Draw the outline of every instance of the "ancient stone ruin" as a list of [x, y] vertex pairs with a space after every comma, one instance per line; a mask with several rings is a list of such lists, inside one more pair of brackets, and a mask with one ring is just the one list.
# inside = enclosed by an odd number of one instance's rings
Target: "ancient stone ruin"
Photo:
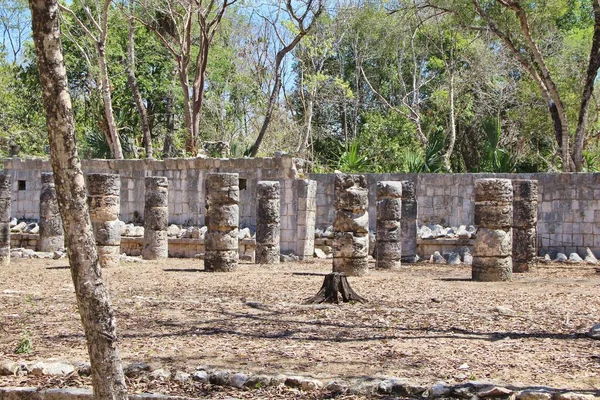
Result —
[[401, 182], [402, 188], [402, 194], [401, 201], [402, 205], [401, 216], [401, 236], [402, 240], [401, 247], [401, 261], [404, 263], [413, 263], [418, 260], [417, 253], [417, 225], [418, 207], [415, 183], [407, 180]]
[[10, 228], [11, 210], [12, 188], [12, 181], [10, 175], [6, 174], [0, 174], [0, 266], [7, 266], [10, 262]]
[[280, 185], [278, 181], [259, 181], [257, 184], [257, 216], [256, 239], [256, 254], [255, 259], [257, 264], [274, 264], [279, 263], [280, 259]]
[[472, 280], [477, 281], [508, 281], [512, 279], [512, 259], [513, 191], [511, 179], [477, 179], [475, 183], [475, 208], [474, 213], [475, 225], [479, 227], [475, 240], [472, 268]]
[[333, 272], [341, 272], [348, 276], [360, 276], [368, 273], [369, 218], [368, 211], [368, 195], [367, 182], [364, 175], [353, 175], [339, 173], [335, 174], [335, 195], [334, 200], [335, 210], [333, 252]]
[[39, 226], [39, 234], [38, 251], [47, 252], [51, 252], [58, 251], [64, 248], [64, 234], [61, 215], [60, 215], [55, 185], [52, 173], [41, 173], [41, 182], [42, 186], [40, 194], [39, 213], [40, 211]]
[[149, 260], [164, 259], [168, 257], [168, 235], [167, 231], [168, 223], [168, 178], [153, 176], [145, 178], [145, 195], [144, 218], [144, 235], [142, 257]]
[[120, 212], [120, 177], [116, 174], [87, 174], [88, 201], [89, 210], [97, 247], [99, 261], [101, 268], [114, 267], [119, 265], [120, 253], [120, 244], [121, 240], [119, 214]]
[[376, 245], [376, 267], [384, 269], [395, 269], [401, 266], [402, 245], [401, 228], [402, 198], [402, 182], [381, 181], [377, 183], [377, 222]]
[[206, 200], [205, 198], [207, 232], [205, 238], [205, 249], [204, 265], [206, 271], [223, 272], [232, 271], [237, 267], [239, 258], [238, 247], [239, 203], [239, 175], [235, 173], [210, 173], [206, 175], [205, 186]]
[[536, 264], [537, 248], [537, 224], [538, 202], [538, 182], [534, 180], [512, 180], [514, 198], [513, 203], [513, 272], [527, 272]]

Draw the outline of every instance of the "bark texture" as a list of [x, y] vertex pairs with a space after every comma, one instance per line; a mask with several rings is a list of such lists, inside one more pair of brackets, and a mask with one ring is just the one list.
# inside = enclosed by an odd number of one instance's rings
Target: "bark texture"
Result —
[[168, 237], [167, 233], [168, 221], [168, 179], [165, 177], [154, 177], [145, 177], [145, 197], [144, 220], [144, 235], [142, 257], [149, 260], [164, 259], [168, 258]]
[[401, 238], [401, 249], [402, 255], [400, 260], [404, 263], [415, 263], [417, 260], [417, 223], [418, 205], [416, 195], [416, 187], [414, 182], [410, 181], [402, 181], [402, 212], [401, 210], [402, 217], [400, 222]]
[[88, 186], [88, 199], [89, 209], [95, 237], [100, 265], [103, 268], [119, 266], [120, 252], [120, 244], [121, 240], [119, 216], [120, 212], [120, 177], [116, 174], [103, 174], [90, 174], [87, 176]]
[[257, 219], [256, 242], [256, 264], [274, 264], [279, 263], [280, 259], [280, 185], [278, 181], [259, 181], [257, 184]]
[[368, 194], [367, 183], [364, 175], [353, 175], [337, 173], [335, 177], [334, 197], [335, 213], [333, 228], [334, 232], [333, 251], [333, 272], [341, 272], [348, 276], [360, 276], [368, 273], [368, 253], [369, 235], [368, 224], [369, 220], [368, 213]]
[[86, 199], [87, 195], [85, 181], [77, 151], [71, 102], [62, 53], [58, 14], [58, 5], [56, 0], [30, 0], [30, 6], [32, 11], [33, 35], [37, 57], [50, 142], [50, 153], [55, 179], [58, 202], [64, 226], [66, 244], [79, 311], [86, 336], [91, 365], [92, 384], [94, 389], [94, 399], [103, 400], [112, 399], [116, 400], [127, 399], [127, 391], [119, 354], [115, 320], [107, 289], [102, 278]]
[[0, 266], [6, 266], [10, 264], [10, 225], [11, 211], [12, 189], [12, 180], [10, 176], [6, 174], [0, 174]]
[[336, 272], [326, 275], [322, 286], [318, 293], [313, 297], [305, 301], [306, 304], [334, 303], [339, 304], [340, 300], [344, 302], [354, 302], [367, 303], [366, 299], [360, 296], [351, 288], [346, 276], [342, 273], [334, 273]]
[[402, 182], [383, 181], [377, 183], [377, 231], [376, 254], [376, 267], [384, 269], [395, 269], [401, 266], [402, 247], [401, 232], [402, 192]]
[[535, 266], [537, 253], [537, 222], [538, 200], [538, 182], [535, 180], [512, 180], [514, 196], [513, 205], [513, 244], [512, 248], [513, 266], [513, 272], [528, 272], [530, 268]]
[[57, 199], [56, 190], [52, 173], [41, 173], [41, 180], [42, 186], [40, 194], [39, 215], [39, 234], [38, 251], [49, 252], [56, 251], [64, 248], [64, 232]]
[[512, 281], [512, 277], [513, 201], [513, 191], [511, 179], [479, 179], [475, 181], [475, 224], [479, 227], [475, 240], [472, 267], [472, 280], [477, 281]]
[[239, 199], [239, 175], [235, 173], [209, 173], [206, 177], [205, 185], [206, 201], [206, 219], [207, 231], [205, 237], [205, 255], [204, 262], [205, 270], [213, 272], [225, 272], [234, 270], [238, 266], [239, 255], [238, 251]]

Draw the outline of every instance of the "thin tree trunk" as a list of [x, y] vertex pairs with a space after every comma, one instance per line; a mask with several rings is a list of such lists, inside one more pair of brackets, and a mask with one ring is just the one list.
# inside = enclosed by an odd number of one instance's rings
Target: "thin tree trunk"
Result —
[[57, 0], [29, 0], [32, 13], [32, 29], [36, 50], [50, 142], [50, 154], [56, 185], [57, 196], [65, 233], [65, 239], [78, 306], [86, 337], [92, 372], [92, 383], [94, 390], [94, 399], [101, 400], [112, 399], [116, 400], [127, 399], [127, 391], [119, 354], [115, 320], [107, 289], [102, 279], [95, 242], [88, 210], [85, 181], [77, 151], [72, 106], [63, 58], [59, 26]]
[[178, 69], [178, 75], [183, 94], [183, 102], [185, 126], [187, 131], [187, 136], [185, 146], [187, 152], [193, 155], [196, 145], [195, 139], [196, 135], [194, 127], [195, 126], [193, 116], [193, 102], [189, 95], [189, 91], [188, 76], [186, 72], [186, 67], [179, 66]]
[[153, 152], [151, 134], [147, 111], [140, 92], [139, 87], [135, 73], [135, 49], [134, 44], [135, 24], [135, 20], [132, 15], [129, 19], [128, 46], [127, 68], [128, 70], [128, 86], [129, 86], [140, 117], [141, 126], [143, 134], [144, 147], [146, 154], [146, 158], [151, 159], [153, 158]]
[[163, 146], [163, 157], [166, 158], [171, 157], [173, 153], [173, 145], [174, 125], [173, 110], [172, 112], [173, 96], [172, 89], [170, 88], [167, 94], [165, 111], [166, 115], [166, 127], [167, 129]]
[[278, 53], [278, 60], [275, 67], [276, 68], [274, 85], [270, 96], [268, 106], [262, 126], [258, 136], [254, 144], [250, 147], [249, 152], [250, 157], [255, 157], [257, 155], [265, 135], [273, 113], [277, 100], [281, 86], [280, 63]]
[[595, 80], [600, 66], [600, 4], [598, 0], [594, 0], [593, 3], [595, 23], [591, 49], [585, 83], [582, 95], [577, 127], [576, 128], [575, 139], [573, 151], [573, 159], [577, 173], [581, 171], [583, 166], [583, 152], [585, 133], [589, 111], [589, 105], [593, 93]]
[[100, 80], [100, 90], [104, 108], [105, 117], [109, 134], [109, 142], [113, 158], [118, 159], [123, 159], [123, 154], [120, 139], [117, 131], [112, 104], [112, 100], [110, 90], [110, 83], [108, 75], [108, 71], [106, 62], [105, 45], [102, 43], [97, 43], [98, 61]]
[[454, 92], [455, 88], [454, 83], [455, 78], [454, 73], [452, 66], [450, 68], [449, 98], [450, 96], [450, 129], [447, 148], [443, 158], [444, 158], [444, 166], [447, 172], [451, 172], [451, 168], [450, 159], [453, 152], [456, 140], [456, 128], [455, 115]]

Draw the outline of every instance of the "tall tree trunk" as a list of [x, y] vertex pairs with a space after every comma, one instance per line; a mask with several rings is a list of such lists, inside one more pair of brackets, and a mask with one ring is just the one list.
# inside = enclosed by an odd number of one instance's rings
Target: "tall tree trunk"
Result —
[[196, 147], [196, 135], [195, 124], [193, 116], [193, 101], [189, 95], [189, 85], [188, 77], [185, 66], [178, 66], [178, 75], [183, 94], [184, 94], [183, 99], [184, 114], [185, 126], [187, 131], [187, 135], [185, 144], [186, 150], [190, 155], [195, 155]]
[[449, 95], [450, 99], [450, 125], [448, 143], [446, 151], [443, 157], [444, 168], [446, 169], [446, 172], [451, 172], [451, 168], [450, 159], [453, 152], [456, 140], [456, 129], [455, 112], [455, 108], [454, 99], [455, 95], [454, 90], [455, 92], [454, 82], [455, 78], [453, 68], [451, 65], [450, 70]]
[[134, 45], [135, 23], [133, 16], [129, 16], [128, 46], [127, 69], [128, 77], [127, 81], [139, 114], [143, 135], [144, 146], [146, 154], [146, 158], [153, 159], [153, 152], [151, 134], [148, 118], [147, 110], [140, 92], [139, 87], [135, 73], [135, 49]]
[[37, 56], [51, 150], [50, 154], [56, 185], [57, 196], [65, 233], [65, 239], [79, 311], [86, 336], [92, 371], [92, 382], [94, 390], [94, 399], [112, 399], [116, 400], [127, 399], [127, 391], [119, 354], [115, 320], [107, 289], [102, 279], [95, 242], [88, 210], [85, 181], [77, 151], [72, 108], [62, 51], [57, 0], [29, 0], [32, 13], [32, 29]]
[[258, 136], [254, 144], [250, 147], [249, 152], [250, 157], [255, 157], [257, 155], [265, 135], [273, 113], [278, 98], [281, 85], [281, 77], [280, 66], [281, 60], [279, 60], [279, 53], [278, 55], [278, 59], [276, 63], [275, 81], [269, 100], [268, 106], [262, 126]]
[[172, 108], [173, 106], [173, 95], [172, 88], [170, 88], [167, 94], [165, 111], [166, 115], [166, 127], [167, 129], [163, 146], [163, 158], [171, 157], [173, 153], [174, 119]]
[[97, 43], [98, 61], [100, 80], [100, 90], [104, 108], [105, 117], [109, 133], [109, 145], [110, 145], [113, 158], [118, 159], [123, 159], [123, 155], [121, 143], [118, 134], [114, 117], [114, 113], [112, 105], [112, 101], [110, 89], [110, 84], [106, 60], [105, 43]]
[[573, 159], [577, 173], [581, 171], [583, 166], [583, 150], [590, 100], [593, 93], [595, 80], [600, 66], [600, 4], [598, 0], [594, 0], [593, 3], [595, 24], [593, 37], [585, 83], [583, 90], [577, 125], [576, 129], [574, 146], [573, 151]]

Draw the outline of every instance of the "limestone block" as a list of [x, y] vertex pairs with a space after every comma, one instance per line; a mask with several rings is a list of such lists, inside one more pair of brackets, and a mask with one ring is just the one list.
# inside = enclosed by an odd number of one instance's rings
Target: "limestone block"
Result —
[[366, 258], [368, 254], [369, 237], [366, 235], [360, 236], [351, 232], [338, 232], [334, 234], [333, 250], [334, 258]]
[[513, 195], [512, 182], [508, 179], [486, 178], [484, 179], [479, 179], [475, 180], [475, 202], [485, 202], [489, 201], [496, 202], [513, 202]]
[[481, 257], [474, 254], [472, 265], [472, 280], [483, 282], [488, 281], [508, 281], [512, 280], [512, 257]]
[[493, 229], [480, 227], [477, 232], [474, 247], [474, 254], [483, 257], [506, 257], [512, 255], [512, 229], [508, 229], [507, 231], [500, 229]]

